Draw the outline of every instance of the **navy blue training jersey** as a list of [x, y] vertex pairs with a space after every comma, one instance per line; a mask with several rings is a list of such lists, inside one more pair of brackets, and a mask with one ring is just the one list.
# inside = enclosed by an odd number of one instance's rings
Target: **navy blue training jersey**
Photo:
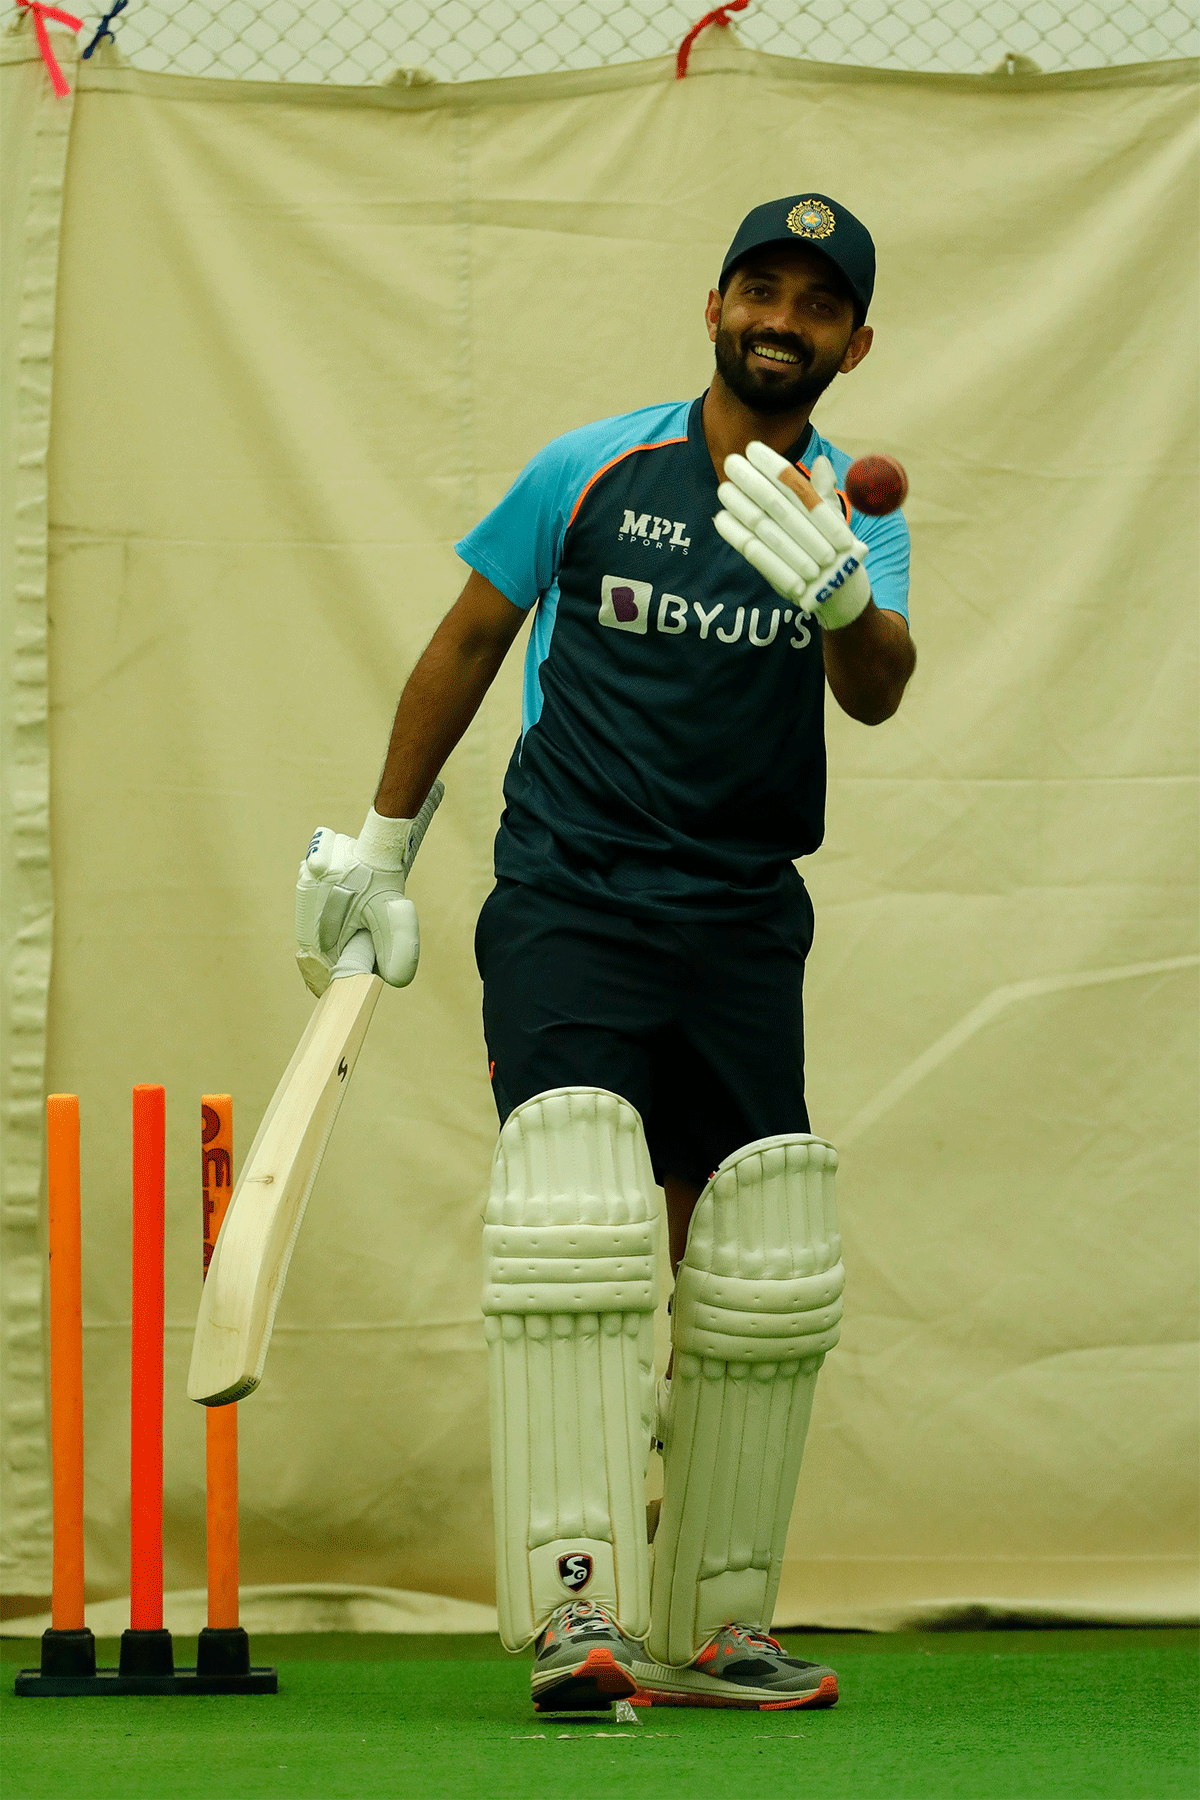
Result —
[[[636, 916], [733, 918], [772, 908], [798, 885], [792, 860], [815, 851], [823, 837], [826, 778], [823, 659], [818, 625], [785, 603], [714, 527], [718, 479], [703, 436], [700, 400], [659, 405], [588, 425], [554, 440], [529, 462], [500, 503], [456, 546], [459, 556], [522, 610], [537, 605], [525, 667], [522, 732], [505, 777], [505, 808], [496, 842], [496, 875]], [[876, 605], [907, 615], [909, 539], [902, 513], [874, 518], [853, 511], [850, 525], [871, 551], [866, 564]], [[824, 453], [841, 481], [851, 460], [809, 427], [787, 455], [806, 469]]]

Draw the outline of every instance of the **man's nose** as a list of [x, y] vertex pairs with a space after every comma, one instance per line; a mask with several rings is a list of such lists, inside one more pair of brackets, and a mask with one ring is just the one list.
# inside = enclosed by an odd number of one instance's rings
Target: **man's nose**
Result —
[[759, 321], [759, 328], [780, 337], [795, 338], [797, 334], [795, 321], [790, 307], [783, 303], [778, 303], [765, 311]]

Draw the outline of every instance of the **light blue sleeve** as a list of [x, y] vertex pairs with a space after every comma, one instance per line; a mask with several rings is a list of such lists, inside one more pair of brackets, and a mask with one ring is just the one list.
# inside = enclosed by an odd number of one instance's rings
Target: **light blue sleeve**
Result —
[[910, 542], [908, 527], [901, 510], [879, 517], [861, 514], [854, 508], [851, 514], [851, 528], [870, 550], [866, 565], [874, 601], [878, 608], [897, 611], [908, 621], [908, 601]]
[[555, 439], [530, 460], [499, 503], [454, 547], [459, 557], [483, 576], [520, 609], [528, 610], [553, 583], [567, 526], [579, 487], [573, 459], [566, 451], [567, 439]]
[[[903, 513], [898, 510], [886, 516], [870, 516], [852, 508], [850, 520], [851, 529], [869, 548], [866, 566], [874, 601], [878, 608], [896, 611], [908, 621], [908, 600], [910, 545], [909, 532]], [[818, 454], [824, 454], [832, 461], [839, 488], [843, 488], [847, 471], [853, 459], [818, 433], [814, 433], [814, 439], [806, 449], [805, 461], [808, 467]]]
[[455, 547], [457, 554], [522, 610], [527, 610], [554, 584], [566, 533], [581, 495], [610, 463], [630, 450], [686, 436], [689, 402], [654, 406], [588, 424], [551, 441], [525, 466], [501, 501]]

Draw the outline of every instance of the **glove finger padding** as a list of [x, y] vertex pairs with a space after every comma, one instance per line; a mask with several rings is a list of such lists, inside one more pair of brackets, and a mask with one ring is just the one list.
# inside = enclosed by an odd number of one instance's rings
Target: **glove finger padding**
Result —
[[743, 554], [780, 596], [804, 607], [804, 598], [810, 584], [756, 534], [751, 540]]
[[[298, 876], [295, 909], [298, 965], [309, 989], [320, 996], [333, 976], [359, 971], [369, 961], [389, 985], [404, 986], [413, 980], [419, 960], [419, 933], [416, 910], [405, 894], [406, 877], [444, 791], [440, 781], [435, 781], [418, 814], [411, 820], [380, 816], [372, 806], [357, 839], [322, 827], [315, 832]], [[362, 942], [347, 956], [348, 946], [361, 934]]]
[[827, 501], [841, 514], [841, 506], [838, 495], [836, 475], [829, 457], [822, 455], [815, 459], [810, 476], [811, 483], [823, 500]]
[[337, 881], [352, 865], [354, 838], [320, 826], [312, 836], [307, 854], [298, 871], [295, 900], [295, 930], [297, 945], [297, 961], [307, 986], [318, 998], [328, 986], [336, 956], [337, 927], [344, 921], [352, 896], [347, 893], [334, 903], [336, 922], [331, 939], [330, 928], [334, 921], [328, 914], [331, 892]]
[[714, 515], [714, 524], [719, 534], [751, 564], [780, 596], [803, 607], [803, 597], [810, 584], [758, 537], [726, 511]]
[[[738, 490], [758, 513], [752, 527], [757, 530], [761, 518], [769, 518], [820, 568], [829, 566], [835, 558], [830, 539], [811, 523], [811, 516], [799, 497], [781, 483], [752, 466], [746, 458], [733, 454], [725, 459], [726, 482]], [[746, 511], [738, 514], [748, 525], [752, 521]], [[728, 508], [730, 500], [719, 490], [719, 496]], [[782, 468], [790, 467], [783, 458], [778, 458]], [[751, 445], [748, 449], [765, 449], [765, 446]]]
[[319, 827], [314, 833], [301, 868], [302, 873], [306, 870], [314, 878], [341, 874], [352, 866], [356, 859], [355, 852], [356, 840], [350, 836], [325, 827]]
[[362, 916], [373, 942], [378, 973], [389, 986], [402, 987], [412, 982], [417, 969], [420, 951], [419, 925], [416, 907], [406, 896], [390, 893], [377, 895], [368, 901]]
[[322, 954], [330, 959], [331, 965], [336, 962], [346, 944], [356, 931], [362, 928], [362, 901], [367, 888], [367, 882], [355, 882], [356, 870], [351, 870], [338, 884], [324, 887], [324, 902], [318, 928], [318, 946]]
[[792, 532], [784, 529], [768, 516], [732, 480], [719, 484], [718, 496], [726, 510], [787, 563], [788, 567], [808, 581], [815, 579], [833, 560], [827, 545], [823, 548], [824, 565], [811, 557]]
[[764, 443], [752, 441], [744, 458], [732, 453], [723, 464], [729, 479], [717, 488], [724, 510], [713, 519], [718, 531], [781, 596], [818, 619], [824, 630], [837, 630], [854, 621], [871, 601], [870, 583], [863, 565], [869, 548], [855, 537], [836, 502], [836, 478], [830, 461], [822, 456], [815, 461], [813, 485], [821, 500], [812, 508], [780, 477], [794, 466]]
[[714, 525], [720, 535], [738, 552], [745, 555], [747, 546], [753, 539], [753, 531], [727, 511], [723, 510], [714, 515]]
[[720, 483], [718, 487], [718, 497], [726, 511], [752, 532], [757, 529], [764, 516], [761, 509], [731, 479]]
[[[821, 486], [813, 479], [812, 484], [821, 497], [823, 503], [809, 510], [800, 498], [779, 479], [781, 471], [794, 467], [768, 446], [757, 440], [747, 445], [746, 455], [754, 470], [795, 510], [803, 514], [807, 527], [821, 538], [839, 555], [851, 552], [861, 559], [866, 550], [851, 530], [836, 500], [836, 480], [829, 458], [819, 457], [814, 465], [814, 471], [822, 463]], [[832, 559], [826, 554], [818, 558], [825, 567]]]
[[757, 538], [779, 557], [804, 584], [820, 579], [831, 571], [832, 563], [827, 563], [823, 569], [792, 539], [790, 535], [768, 518], [763, 518], [756, 531]]

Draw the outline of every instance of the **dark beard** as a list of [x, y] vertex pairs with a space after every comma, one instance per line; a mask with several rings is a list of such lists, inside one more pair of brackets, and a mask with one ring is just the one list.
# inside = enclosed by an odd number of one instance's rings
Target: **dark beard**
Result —
[[[841, 356], [835, 364], [814, 362], [805, 347], [796, 342], [782, 344], [773, 338], [754, 333], [746, 334], [739, 345], [730, 330], [720, 326], [715, 341], [716, 367], [727, 387], [749, 410], [766, 415], [783, 414], [812, 406], [830, 384], [840, 368]], [[755, 341], [771, 344], [801, 356], [799, 365], [780, 365], [778, 370], [751, 368], [748, 362], [750, 344]]]

